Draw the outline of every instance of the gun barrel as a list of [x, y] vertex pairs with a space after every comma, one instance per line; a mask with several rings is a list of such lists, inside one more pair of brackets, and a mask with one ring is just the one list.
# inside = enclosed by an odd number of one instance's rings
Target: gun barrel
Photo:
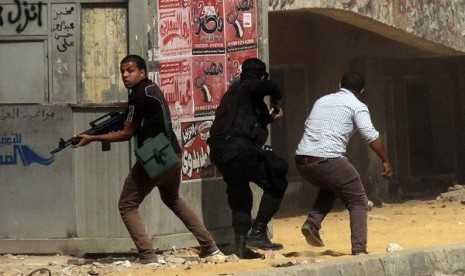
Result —
[[75, 145], [78, 144], [80, 139], [76, 137], [73, 137], [65, 141], [63, 138], [60, 138], [59, 144], [57, 148], [50, 152], [52, 154], [53, 154], [60, 151], [65, 148], [71, 145]]
[[[96, 135], [103, 134], [123, 129], [124, 125], [124, 113], [116, 112], [111, 112], [95, 120], [90, 123], [91, 128], [81, 133], [82, 134]], [[78, 144], [80, 139], [76, 137], [73, 137], [65, 141], [65, 140], [61, 138], [60, 139], [58, 147], [50, 152], [52, 154], [56, 153], [69, 146]], [[109, 117], [108, 119], [104, 120], [105, 117]], [[106, 151], [109, 147], [105, 147]]]
[[62, 148], [58, 147], [57, 148], [51, 151], [50, 154], [52, 154], [52, 155], [62, 150]]

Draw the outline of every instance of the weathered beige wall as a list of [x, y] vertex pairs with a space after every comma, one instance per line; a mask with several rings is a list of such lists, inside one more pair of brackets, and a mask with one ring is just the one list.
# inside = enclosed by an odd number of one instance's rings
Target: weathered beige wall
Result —
[[127, 40], [127, 10], [124, 6], [118, 5], [92, 5], [83, 7], [81, 12], [82, 74], [82, 102], [89, 103], [107, 103], [123, 102], [127, 101], [127, 91], [122, 83], [119, 71], [119, 62], [128, 53]]

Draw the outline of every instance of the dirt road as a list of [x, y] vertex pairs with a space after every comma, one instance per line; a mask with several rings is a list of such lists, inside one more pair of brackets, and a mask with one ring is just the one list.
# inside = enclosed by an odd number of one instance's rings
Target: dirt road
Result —
[[[229, 262], [219, 263], [188, 261], [183, 263], [181, 259], [176, 266], [144, 266], [126, 262], [122, 260], [106, 263], [101, 260], [73, 265], [68, 262], [74, 258], [67, 256], [16, 256], [8, 255], [0, 256], [0, 276], [26, 276], [35, 269], [44, 267], [50, 270], [52, 275], [99, 275], [128, 276], [169, 275], [233, 275], [233, 273], [272, 269], [276, 266], [299, 265], [304, 263], [327, 262], [344, 258], [351, 258], [350, 237], [348, 211], [332, 211], [324, 222], [320, 234], [327, 246], [319, 248], [309, 246], [301, 234], [300, 228], [306, 216], [294, 217], [274, 220], [274, 236], [273, 241], [283, 243], [284, 249], [269, 255], [267, 259], [261, 260], [239, 260], [232, 258]], [[465, 242], [465, 206], [460, 200], [446, 199], [432, 200], [413, 200], [398, 204], [386, 204], [379, 208], [375, 207], [369, 212], [368, 232], [368, 248], [369, 254], [389, 254], [386, 248], [394, 243], [404, 249], [414, 249], [453, 244]], [[222, 249], [227, 253], [231, 253], [232, 248], [227, 246]], [[42, 276], [47, 274], [34, 273]]]

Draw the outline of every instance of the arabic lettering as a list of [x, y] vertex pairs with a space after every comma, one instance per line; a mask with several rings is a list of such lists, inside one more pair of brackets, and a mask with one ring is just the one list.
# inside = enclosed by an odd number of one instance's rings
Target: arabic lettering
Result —
[[160, 25], [160, 33], [163, 37], [163, 45], [167, 45], [170, 41], [171, 42], [176, 38], [182, 39], [186, 39], [190, 36], [190, 31], [188, 25], [188, 23], [181, 14], [177, 15], [175, 21], [169, 16], [172, 12], [169, 13], [161, 14], [162, 19]]
[[218, 75], [222, 73], [223, 71], [223, 65], [220, 61], [218, 65], [214, 62], [208, 61], [206, 62], [210, 63], [210, 66], [204, 68], [204, 74], [207, 75]]
[[61, 9], [54, 9], [52, 12], [52, 24], [53, 28], [52, 29], [53, 35], [56, 41], [56, 47], [59, 52], [64, 52], [70, 47], [75, 46], [74, 37], [75, 27], [75, 23], [73, 23], [75, 7], [73, 6], [66, 6]]
[[194, 24], [198, 25], [198, 29], [194, 31], [195, 35], [199, 35], [201, 30], [206, 33], [211, 34], [215, 32], [215, 31], [222, 32], [224, 27], [224, 19], [219, 15], [219, 11], [215, 10], [213, 6], [205, 6], [204, 2], [199, 2], [199, 5], [194, 10]]
[[54, 119], [55, 119], [56, 114], [54, 112], [50, 112], [43, 109], [35, 111], [36, 112], [29, 112], [26, 110], [16, 107], [9, 109], [1, 109], [0, 112], [0, 120], [2, 121], [9, 120], [13, 120], [22, 118], [39, 119], [43, 121]]
[[232, 57], [228, 56], [229, 74], [229, 83], [231, 84], [240, 79], [240, 72], [241, 74], [240, 66], [240, 62], [237, 60], [232, 60], [231, 62], [231, 58]]
[[279, 9], [283, 9], [287, 6], [292, 6], [294, 4], [295, 0], [269, 0], [269, 7], [270, 7], [274, 10]]
[[[34, 4], [30, 4], [26, 1], [21, 2], [18, 0], [14, 0], [14, 4], [16, 5], [16, 10], [10, 10], [7, 15], [7, 22], [11, 24], [18, 24], [16, 28], [16, 32], [20, 33], [24, 31], [30, 22], [37, 21], [37, 24], [40, 28], [43, 24], [42, 19], [42, 8], [45, 4], [41, 2]], [[4, 7], [0, 5], [0, 28], [4, 25], [3, 15]]]
[[63, 43], [60, 48], [60, 45], [57, 45], [57, 50], [60, 52], [65, 52], [69, 46], [73, 46], [74, 45], [74, 41], [68, 42], [66, 38], [63, 39]]
[[[239, 3], [235, 5], [235, 10], [228, 13], [226, 19], [229, 24], [233, 25], [234, 28], [236, 33], [236, 37], [241, 38], [243, 37], [244, 33], [241, 24], [242, 21], [239, 18], [239, 13], [252, 10], [254, 6], [253, 5], [253, 0], [243, 0]], [[246, 15], [250, 16], [250, 13], [244, 13], [244, 25], [250, 26], [250, 22], [247, 22], [246, 17], [247, 19]]]
[[237, 11], [248, 11], [253, 9], [253, 0], [242, 0], [240, 3], [235, 5], [236, 12]]
[[53, 20], [55, 20], [61, 17], [61, 15], [68, 15], [72, 14], [73, 10], [74, 12], [74, 7], [71, 7], [68, 9], [65, 8], [65, 11], [61, 12], [58, 12], [54, 15]]
[[0, 138], [0, 147], [5, 146], [3, 145], [9, 146], [7, 145], [20, 144], [21, 142], [21, 134], [19, 133], [15, 133], [10, 135], [5, 135], [1, 137]]
[[206, 168], [212, 164], [209, 161], [210, 149], [207, 145], [206, 148], [202, 147], [201, 146], [199, 150], [195, 150], [191, 152], [187, 151], [183, 151], [183, 164], [182, 169], [183, 175], [187, 176], [192, 179], [193, 173], [201, 174], [202, 168]]
[[0, 155], [0, 165], [16, 165], [17, 163], [17, 152], [15, 148], [14, 147], [13, 154], [14, 155]]
[[181, 135], [183, 143], [186, 148], [191, 146], [194, 142], [196, 137], [197, 131], [197, 125], [194, 123], [192, 123], [192, 124], [188, 126], [182, 131]]

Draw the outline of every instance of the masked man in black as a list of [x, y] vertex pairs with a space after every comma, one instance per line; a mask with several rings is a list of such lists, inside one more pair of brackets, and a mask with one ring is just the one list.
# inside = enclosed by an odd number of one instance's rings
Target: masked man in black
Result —
[[[282, 244], [273, 243], [269, 240], [267, 225], [278, 210], [288, 184], [286, 177], [288, 166], [286, 161], [269, 150], [263, 149], [269, 134], [267, 125], [283, 117], [283, 110], [277, 105], [273, 105], [270, 109], [264, 100], [266, 96], [271, 96], [271, 103], [276, 103], [282, 97], [279, 89], [268, 77], [265, 63], [255, 57], [243, 61], [240, 80], [232, 84], [223, 97], [216, 112], [214, 121], [210, 130], [210, 137], [209, 141], [211, 161], [216, 165], [222, 174], [227, 186], [228, 203], [232, 211], [232, 224], [235, 236], [236, 248], [236, 255], [242, 259], [260, 258], [262, 254], [249, 250], [258, 248], [264, 250], [278, 250], [283, 248]], [[263, 191], [258, 211], [254, 222], [252, 223], [251, 211], [253, 204], [253, 197], [250, 182], [257, 184]]]

